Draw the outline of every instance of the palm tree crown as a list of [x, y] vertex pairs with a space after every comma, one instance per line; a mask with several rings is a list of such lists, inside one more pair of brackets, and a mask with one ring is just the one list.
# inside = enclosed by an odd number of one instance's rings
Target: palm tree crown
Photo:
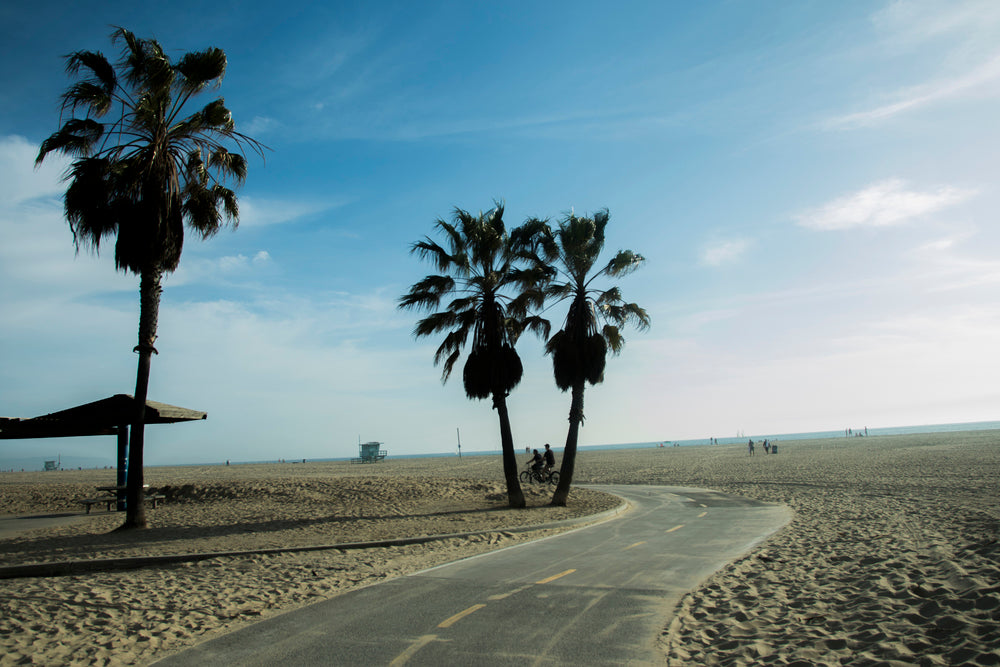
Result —
[[545, 287], [546, 298], [570, 301], [564, 325], [546, 344], [546, 352], [552, 355], [555, 380], [559, 388], [564, 391], [585, 380], [593, 385], [603, 381], [607, 352], [620, 353], [625, 343], [620, 327], [630, 323], [642, 331], [650, 325], [646, 311], [634, 303], [625, 302], [618, 287], [598, 289], [591, 286], [600, 276], [621, 277], [635, 270], [645, 261], [644, 257], [630, 250], [620, 251], [603, 267], [594, 272], [594, 267], [604, 247], [606, 226], [609, 220], [608, 210], [601, 210], [591, 218], [568, 214], [554, 232], [543, 233], [540, 238], [542, 253], [557, 277]]
[[[248, 172], [243, 150], [250, 148], [262, 155], [262, 145], [235, 130], [233, 118], [220, 97], [186, 117], [181, 116], [191, 97], [222, 81], [228, 60], [218, 47], [187, 54], [173, 64], [155, 40], [140, 39], [121, 27], [112, 33], [112, 44], [123, 46], [120, 60], [113, 65], [100, 52], [78, 51], [67, 56], [67, 72], [80, 78], [62, 95], [63, 126], [43, 142], [35, 163], [40, 164], [49, 153], [58, 152], [75, 158], [67, 174], [68, 186], [63, 203], [76, 245], [98, 250], [103, 239], [116, 234], [115, 263], [120, 270], [138, 273], [151, 268], [169, 272], [177, 268], [182, 250], [184, 221], [204, 239], [216, 233], [225, 222], [238, 223], [238, 208], [235, 194], [225, 183], [242, 184]], [[234, 142], [239, 150], [230, 152], [225, 143]]]
[[428, 276], [414, 285], [399, 301], [399, 308], [436, 311], [445, 299], [452, 297], [445, 308], [420, 320], [414, 330], [416, 336], [421, 337], [448, 332], [434, 356], [435, 364], [443, 364], [442, 381], [447, 381], [471, 334], [472, 342], [463, 373], [463, 382], [468, 398], [483, 399], [497, 392], [508, 393], [520, 382], [524, 370], [514, 347], [524, 328], [532, 328], [546, 335], [545, 323], [540, 318], [525, 316], [537, 293], [526, 289], [537, 278], [537, 273], [518, 267], [520, 257], [512, 240], [525, 233], [521, 228], [508, 235], [503, 220], [504, 205], [498, 203], [489, 212], [474, 215], [460, 209], [455, 210], [452, 223], [438, 219], [434, 225], [445, 238], [445, 244], [441, 245], [428, 238], [413, 244], [411, 251], [424, 259], [430, 260], [442, 274]]

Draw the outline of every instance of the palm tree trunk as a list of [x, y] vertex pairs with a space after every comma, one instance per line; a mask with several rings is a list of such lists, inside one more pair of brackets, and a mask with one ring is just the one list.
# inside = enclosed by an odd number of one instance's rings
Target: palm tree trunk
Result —
[[519, 469], [514, 449], [512, 433], [506, 401], [505, 392], [494, 393], [494, 408], [497, 410], [500, 423], [503, 466], [507, 489], [510, 508], [525, 508], [526, 502], [518, 478]]
[[156, 352], [154, 345], [158, 326], [158, 312], [162, 290], [162, 270], [154, 269], [142, 272], [140, 282], [140, 307], [139, 342], [135, 349], [139, 355], [136, 380], [134, 417], [130, 432], [127, 486], [126, 493], [127, 503], [125, 523], [118, 530], [139, 529], [147, 528], [144, 501], [144, 476], [143, 465], [145, 413], [152, 353]]
[[554, 506], [567, 506], [569, 493], [574, 474], [580, 424], [583, 420], [585, 380], [573, 384], [571, 406], [569, 417], [569, 428], [561, 465], [559, 481], [550, 504]]

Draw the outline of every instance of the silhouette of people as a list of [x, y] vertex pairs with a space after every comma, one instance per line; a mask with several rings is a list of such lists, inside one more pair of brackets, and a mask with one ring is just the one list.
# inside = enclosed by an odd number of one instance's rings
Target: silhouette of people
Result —
[[547, 442], [544, 446], [545, 450], [543, 456], [545, 467], [546, 472], [550, 471], [554, 468], [555, 464], [555, 460], [554, 453], [551, 449], [549, 444]]
[[754, 443], [752, 439], [750, 439], [748, 443], [748, 450], [749, 456], [754, 456], [755, 452]]
[[536, 472], [540, 471], [544, 463], [543, 459], [538, 450], [534, 448], [532, 458], [528, 462], [530, 465], [532, 470]]

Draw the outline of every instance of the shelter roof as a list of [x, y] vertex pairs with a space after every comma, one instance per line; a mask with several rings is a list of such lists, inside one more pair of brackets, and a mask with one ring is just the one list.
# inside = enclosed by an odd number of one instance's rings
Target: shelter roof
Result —
[[[130, 424], [134, 401], [133, 395], [118, 394], [108, 398], [56, 412], [28, 419], [0, 417], [0, 439], [89, 436], [94, 435], [112, 435], [117, 433], [120, 427]], [[208, 413], [147, 400], [144, 424], [158, 424], [207, 419]]]

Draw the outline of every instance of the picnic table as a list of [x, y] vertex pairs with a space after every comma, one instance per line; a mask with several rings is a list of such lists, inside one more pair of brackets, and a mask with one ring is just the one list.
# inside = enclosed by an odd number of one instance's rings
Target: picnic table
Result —
[[[122, 503], [122, 507], [124, 507], [124, 496], [128, 487], [124, 485], [96, 486], [97, 491], [102, 492], [104, 496], [82, 499], [77, 500], [84, 505], [88, 515], [93, 505], [102, 503], [106, 504], [108, 512], [112, 511], [112, 504]], [[165, 495], [161, 494], [150, 494], [147, 490], [143, 499], [152, 502], [152, 506], [155, 510], [158, 502], [165, 499]], [[143, 485], [144, 490], [150, 488], [148, 484]]]

